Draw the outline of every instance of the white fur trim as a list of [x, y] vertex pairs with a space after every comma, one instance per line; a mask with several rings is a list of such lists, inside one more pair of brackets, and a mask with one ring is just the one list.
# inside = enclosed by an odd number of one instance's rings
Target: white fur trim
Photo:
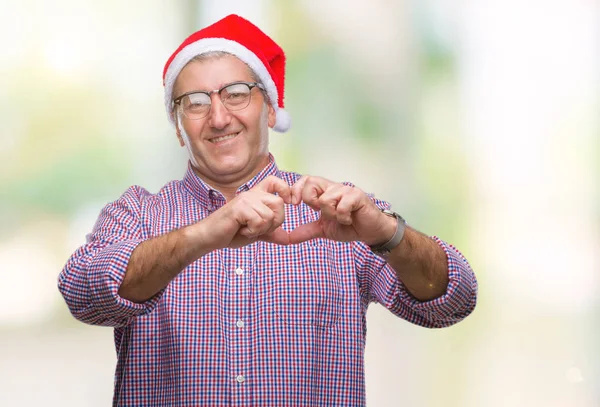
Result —
[[[286, 112], [281, 116], [282, 109], [278, 107], [278, 94], [276, 86], [267, 69], [260, 59], [251, 51], [239, 43], [234, 41], [222, 38], [206, 38], [190, 44], [185, 47], [178, 53], [169, 66], [165, 76], [165, 91], [164, 102], [170, 122], [174, 125], [174, 119], [172, 116], [172, 93], [174, 84], [179, 74], [188, 62], [198, 55], [213, 51], [221, 51], [229, 53], [236, 56], [250, 67], [257, 75], [261, 83], [265, 86], [268, 97], [276, 113], [276, 123], [274, 130], [284, 132], [289, 128], [290, 122], [289, 114]], [[282, 126], [278, 126], [281, 120]]]
[[276, 121], [273, 130], [282, 133], [286, 132], [290, 129], [291, 125], [291, 117], [287, 111], [283, 109], [279, 109], [276, 113]]

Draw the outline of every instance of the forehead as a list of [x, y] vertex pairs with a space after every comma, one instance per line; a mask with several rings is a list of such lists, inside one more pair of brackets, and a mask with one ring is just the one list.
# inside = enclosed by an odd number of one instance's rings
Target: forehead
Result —
[[194, 90], [212, 90], [217, 89], [228, 83], [236, 81], [253, 81], [249, 68], [246, 64], [236, 57], [231, 55], [213, 56], [204, 59], [190, 61], [182, 70], [178, 76], [174, 85], [175, 95]]

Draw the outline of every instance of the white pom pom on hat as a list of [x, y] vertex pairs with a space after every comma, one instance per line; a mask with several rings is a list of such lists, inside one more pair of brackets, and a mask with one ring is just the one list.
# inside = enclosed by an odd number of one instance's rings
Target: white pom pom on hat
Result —
[[163, 80], [165, 94], [164, 100], [169, 120], [174, 123], [172, 115], [172, 94], [174, 84], [180, 72], [190, 60], [199, 55], [214, 51], [223, 51], [235, 56], [247, 64], [257, 75], [260, 81], [264, 85], [269, 99], [276, 113], [276, 122], [273, 130], [284, 133], [289, 130], [291, 123], [291, 118], [288, 112], [284, 110], [285, 55], [280, 46], [256, 26], [247, 20], [237, 15], [230, 15], [198, 31], [188, 37], [171, 56], [164, 67]]

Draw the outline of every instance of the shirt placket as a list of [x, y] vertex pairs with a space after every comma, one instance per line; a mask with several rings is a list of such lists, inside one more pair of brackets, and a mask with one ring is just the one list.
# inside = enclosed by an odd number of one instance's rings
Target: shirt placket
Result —
[[254, 244], [235, 250], [231, 250], [232, 257], [230, 270], [228, 274], [229, 280], [228, 300], [229, 308], [227, 314], [229, 330], [230, 365], [231, 395], [232, 406], [251, 406], [251, 397], [250, 392], [252, 376], [251, 367], [249, 362], [250, 348], [250, 341], [248, 337], [252, 322], [250, 309], [251, 305], [249, 296], [252, 276], [251, 269], [251, 262]]

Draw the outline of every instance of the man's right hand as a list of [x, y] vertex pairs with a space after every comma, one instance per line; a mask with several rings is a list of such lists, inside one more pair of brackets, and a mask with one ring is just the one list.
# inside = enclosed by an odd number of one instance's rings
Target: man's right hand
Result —
[[140, 303], [148, 300], [162, 289], [187, 266], [207, 253], [224, 247], [235, 248], [245, 246], [258, 240], [262, 240], [285, 245], [289, 244], [289, 235], [281, 227], [285, 216], [284, 203], [291, 203], [291, 188], [284, 180], [272, 176], [267, 178], [250, 190], [240, 194], [214, 213], [197, 223], [145, 241], [135, 248], [131, 255], [123, 281], [118, 292], [121, 297]]
[[204, 240], [214, 250], [226, 247], [237, 248], [250, 244], [258, 240], [262, 240], [283, 245], [289, 244], [289, 234], [280, 227], [284, 221], [285, 215], [284, 203], [291, 204], [291, 188], [284, 180], [270, 175], [250, 190], [240, 194], [201, 222], [204, 230]]

